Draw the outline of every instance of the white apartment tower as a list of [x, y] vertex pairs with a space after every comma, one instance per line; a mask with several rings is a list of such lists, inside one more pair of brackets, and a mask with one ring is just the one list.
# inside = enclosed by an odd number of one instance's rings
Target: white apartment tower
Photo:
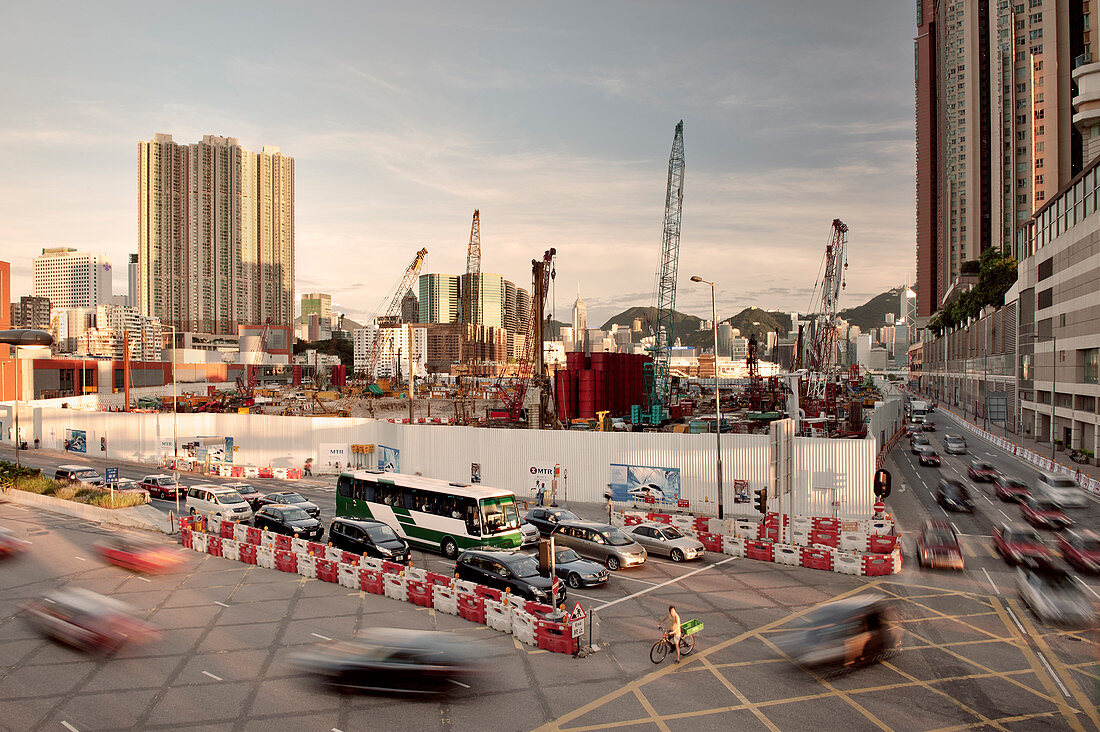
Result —
[[43, 249], [42, 254], [33, 259], [33, 296], [48, 298], [53, 309], [73, 307], [90, 308], [107, 303], [112, 294], [112, 273], [110, 260], [104, 256], [61, 247]]
[[586, 307], [581, 297], [578, 286], [577, 298], [573, 308], [573, 332], [575, 336], [574, 350], [582, 352], [586, 351], [587, 320], [586, 317]]
[[271, 324], [291, 327], [294, 315], [294, 159], [281, 154], [277, 147], [265, 146], [259, 154], [241, 148], [237, 139], [207, 135], [198, 144], [176, 144], [170, 135], [156, 134], [153, 140], [139, 142], [139, 305], [140, 313], [153, 316], [181, 331], [236, 335], [239, 325]]

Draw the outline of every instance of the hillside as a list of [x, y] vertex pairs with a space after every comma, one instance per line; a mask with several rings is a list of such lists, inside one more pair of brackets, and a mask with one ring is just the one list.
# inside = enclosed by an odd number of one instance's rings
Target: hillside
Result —
[[[628, 309], [606, 321], [600, 328], [608, 331], [613, 324], [628, 328], [632, 327], [633, 321], [637, 318], [642, 319], [642, 329], [643, 335], [649, 335], [652, 325], [655, 321], [656, 308], [651, 306], [645, 307], [635, 306]], [[673, 331], [678, 336], [683, 333], [697, 331], [701, 321], [699, 317], [682, 313], [678, 311], [673, 311]]]
[[766, 311], [758, 308], [750, 307], [721, 322], [728, 322], [734, 328], [740, 330], [741, 336], [747, 338], [751, 335], [756, 335], [759, 340], [766, 333], [778, 330], [781, 338], [786, 337], [791, 328], [791, 319], [789, 313], [777, 311]]
[[885, 324], [885, 317], [887, 313], [899, 314], [899, 299], [902, 288], [898, 287], [876, 296], [862, 305], [841, 310], [839, 316], [850, 323], [857, 326], [865, 332], [873, 328], [882, 328]]

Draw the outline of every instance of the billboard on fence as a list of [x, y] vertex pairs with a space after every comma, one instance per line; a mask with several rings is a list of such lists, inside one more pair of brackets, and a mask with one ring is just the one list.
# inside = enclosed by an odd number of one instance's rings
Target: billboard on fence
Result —
[[377, 466], [380, 471], [400, 473], [400, 449], [389, 447], [382, 445], [378, 445], [376, 449], [378, 460]]
[[318, 461], [312, 470], [318, 473], [336, 473], [349, 466], [349, 445], [342, 443], [320, 443]]
[[610, 464], [611, 475], [610, 486], [613, 501], [652, 503], [675, 503], [681, 496], [680, 470], [676, 468], [667, 468], [647, 466], [634, 466], [618, 464]]
[[70, 452], [83, 453], [87, 453], [86, 442], [86, 430], [66, 429], [66, 440], [68, 443], [68, 449]]

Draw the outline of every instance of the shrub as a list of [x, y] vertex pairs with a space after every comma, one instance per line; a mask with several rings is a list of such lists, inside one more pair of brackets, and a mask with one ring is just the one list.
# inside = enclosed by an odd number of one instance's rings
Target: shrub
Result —
[[46, 493], [62, 500], [71, 500], [75, 497], [77, 490], [74, 486], [68, 485], [58, 484], [51, 490]]
[[51, 491], [56, 486], [56, 481], [40, 476], [24, 477], [15, 479], [12, 483], [12, 487], [18, 490], [39, 494], [45, 494]]
[[123, 493], [117, 493], [112, 496], [109, 492], [103, 491], [96, 491], [81, 497], [77, 498], [78, 501], [99, 507], [111, 509], [126, 508], [144, 504], [144, 496], [135, 494]]

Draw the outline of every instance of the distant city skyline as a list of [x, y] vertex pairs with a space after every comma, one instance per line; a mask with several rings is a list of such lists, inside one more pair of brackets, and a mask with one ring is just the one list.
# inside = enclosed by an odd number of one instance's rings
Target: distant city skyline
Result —
[[687, 281], [695, 273], [719, 283], [719, 310], [727, 316], [749, 305], [784, 311], [807, 309], [832, 217], [851, 226], [848, 283], [840, 307], [858, 304], [890, 286], [914, 280], [912, 6], [867, 0], [830, 2], [724, 5], [563, 4], [510, 7], [506, 13], [488, 4], [278, 6], [245, 2], [222, 8], [218, 25], [183, 5], [150, 18], [140, 13], [109, 14], [79, 2], [8, 8], [0, 35], [6, 67], [24, 70], [6, 86], [7, 107], [0, 142], [6, 163], [0, 184], [0, 257], [11, 260], [14, 295], [31, 293], [29, 254], [45, 247], [72, 246], [123, 263], [138, 248], [134, 144], [161, 130], [187, 142], [211, 135], [238, 137], [246, 150], [276, 143], [296, 159], [296, 292], [331, 292], [334, 309], [363, 323], [392, 288], [417, 246], [428, 247], [428, 271], [463, 272], [470, 210], [481, 208], [483, 267], [528, 288], [529, 261], [550, 245], [558, 248], [556, 318], [566, 322], [577, 285], [584, 291], [590, 321], [597, 324], [628, 306], [650, 304], [673, 127], [684, 118], [686, 169], [678, 310], [705, 314], [707, 294]]

